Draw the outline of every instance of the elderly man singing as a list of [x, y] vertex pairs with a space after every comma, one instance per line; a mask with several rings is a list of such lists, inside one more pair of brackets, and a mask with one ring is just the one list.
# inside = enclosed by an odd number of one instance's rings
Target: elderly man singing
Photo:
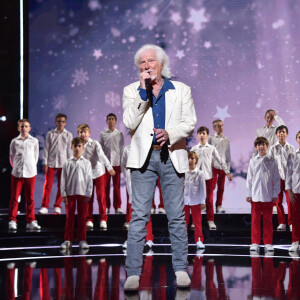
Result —
[[186, 271], [188, 250], [187, 233], [184, 215], [184, 203], [183, 199], [184, 185], [184, 174], [188, 169], [188, 161], [185, 139], [192, 134], [197, 120], [190, 88], [183, 83], [169, 80], [171, 73], [169, 65], [169, 59], [164, 50], [156, 45], [146, 44], [139, 49], [135, 56], [135, 64], [139, 69], [140, 81], [132, 83], [124, 88], [123, 97], [123, 122], [131, 130], [135, 130], [132, 140], [127, 165], [131, 169], [132, 191], [132, 207], [133, 211], [128, 233], [126, 267], [128, 277], [124, 286], [124, 291], [133, 291], [138, 290], [143, 260], [143, 253], [146, 231], [145, 227], [150, 217], [152, 202], [158, 177], [160, 178], [163, 198], [168, 221], [168, 225], [172, 249], [172, 262], [176, 277], [177, 287], [189, 287], [191, 281]]

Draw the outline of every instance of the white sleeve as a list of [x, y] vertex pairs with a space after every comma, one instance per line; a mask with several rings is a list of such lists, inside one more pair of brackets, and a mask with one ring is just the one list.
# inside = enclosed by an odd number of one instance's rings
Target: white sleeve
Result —
[[206, 184], [203, 172], [202, 175], [201, 173], [199, 177], [200, 193], [200, 204], [205, 204], [206, 202]]
[[61, 194], [62, 197], [66, 197], [67, 196], [66, 191], [66, 175], [67, 163], [66, 161], [63, 165], [62, 169], [61, 178], [60, 188]]
[[228, 142], [225, 152], [226, 161], [228, 169], [230, 170], [231, 164], [231, 159], [230, 146], [230, 142], [228, 139]]
[[39, 155], [39, 142], [36, 138], [35, 141], [36, 142], [35, 145], [34, 150], [35, 154], [35, 158], [36, 164], [38, 163]]
[[96, 151], [98, 159], [107, 169], [109, 171], [113, 169], [113, 168], [110, 162], [106, 156], [99, 142], [95, 141], [96, 147]]
[[230, 168], [229, 170], [227, 165], [220, 156], [217, 149], [214, 147], [212, 154], [213, 158], [213, 160], [216, 160], [221, 166], [223, 170], [226, 174], [229, 174], [230, 172]]
[[13, 167], [13, 165], [15, 154], [15, 145], [14, 145], [15, 143], [13, 139], [10, 144], [10, 153], [9, 158], [11, 166]]
[[252, 197], [252, 186], [253, 176], [253, 172], [251, 164], [251, 159], [248, 167], [247, 177], [246, 180], [247, 196], [248, 197]]
[[88, 160], [88, 163], [86, 165], [86, 182], [87, 186], [86, 188], [85, 197], [86, 197], [90, 198], [92, 195], [93, 187], [92, 170], [91, 164]]
[[284, 121], [277, 115], [275, 115], [274, 118], [276, 121], [278, 125], [278, 126], [285, 125]]
[[50, 141], [50, 132], [47, 133], [47, 134], [45, 143], [43, 153], [43, 165], [48, 165], [48, 157], [49, 153]]
[[71, 148], [73, 137], [73, 136], [71, 132], [69, 132], [67, 144], [67, 159], [71, 158], [73, 156], [73, 152]]
[[279, 193], [280, 193], [281, 188], [280, 184], [280, 180], [281, 178], [279, 172], [278, 166], [276, 161], [274, 159], [274, 164], [273, 179], [273, 183], [274, 187], [273, 190], [273, 194], [272, 198], [277, 198]]
[[294, 155], [293, 153], [290, 153], [288, 157], [287, 162], [285, 181], [285, 189], [287, 190], [292, 189], [292, 182], [293, 166], [293, 159], [292, 159]]

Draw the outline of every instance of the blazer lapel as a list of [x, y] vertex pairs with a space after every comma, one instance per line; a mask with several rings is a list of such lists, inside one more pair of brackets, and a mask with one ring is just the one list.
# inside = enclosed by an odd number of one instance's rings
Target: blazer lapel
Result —
[[174, 106], [175, 103], [177, 99], [176, 92], [176, 90], [174, 89], [169, 89], [165, 94], [165, 128], [167, 128], [168, 123], [170, 119]]

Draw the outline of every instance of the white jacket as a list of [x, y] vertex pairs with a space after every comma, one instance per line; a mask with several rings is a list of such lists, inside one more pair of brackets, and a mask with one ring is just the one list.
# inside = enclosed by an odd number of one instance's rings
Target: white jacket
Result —
[[[165, 94], [165, 129], [168, 133], [170, 142], [169, 149], [169, 154], [174, 167], [178, 173], [183, 173], [189, 171], [185, 139], [193, 133], [197, 120], [190, 87], [180, 82], [175, 81], [171, 81], [175, 88], [168, 90]], [[140, 83], [136, 82], [125, 87], [123, 93], [123, 121], [127, 128], [131, 130], [136, 130], [131, 142], [131, 146], [127, 164], [127, 168], [141, 168], [145, 162], [152, 145], [154, 130], [153, 132], [154, 124], [152, 112], [149, 101], [142, 100], [139, 94], [138, 88]]]

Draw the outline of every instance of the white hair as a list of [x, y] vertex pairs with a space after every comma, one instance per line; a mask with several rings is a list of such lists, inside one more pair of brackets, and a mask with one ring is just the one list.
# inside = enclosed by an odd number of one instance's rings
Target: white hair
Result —
[[170, 78], [172, 77], [171, 72], [169, 61], [169, 58], [165, 51], [160, 47], [156, 45], [152, 44], [145, 44], [137, 51], [134, 57], [134, 61], [135, 65], [139, 68], [139, 64], [140, 56], [147, 50], [152, 50], [155, 52], [156, 56], [156, 57], [161, 65], [163, 65], [162, 74], [162, 76], [166, 78]]

